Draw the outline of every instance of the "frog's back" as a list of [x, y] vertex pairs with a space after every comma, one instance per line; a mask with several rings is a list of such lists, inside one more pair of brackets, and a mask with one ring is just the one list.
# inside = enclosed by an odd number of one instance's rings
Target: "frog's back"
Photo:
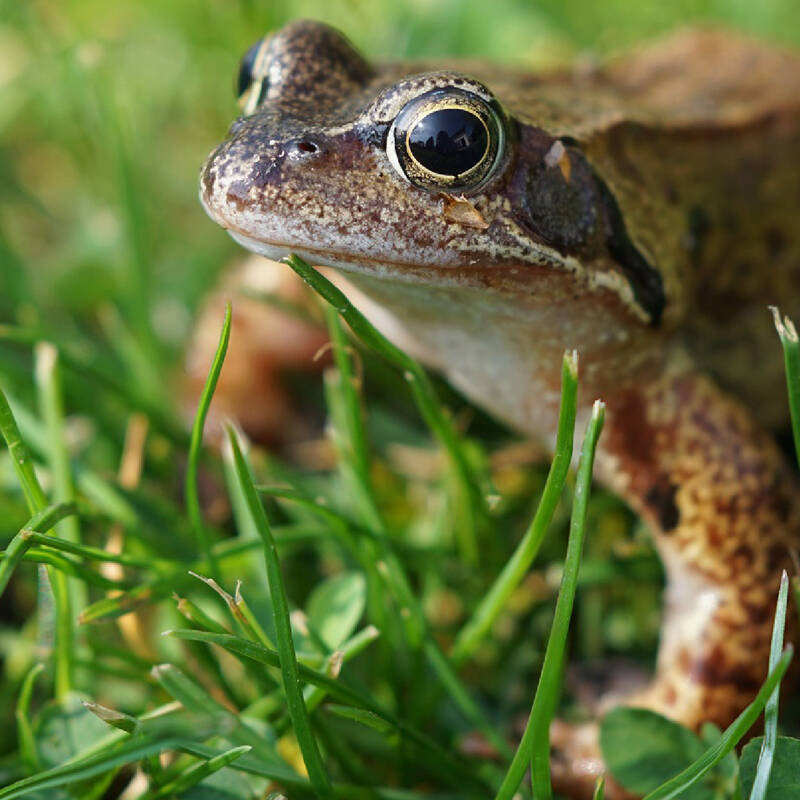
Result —
[[772, 303], [796, 318], [800, 317], [800, 105], [800, 54], [733, 34], [703, 29], [684, 31], [601, 67], [577, 69], [539, 78], [509, 73], [493, 81], [516, 117], [577, 141], [615, 194], [637, 245], [659, 265], [668, 299], [667, 323], [678, 327], [695, 358], [724, 385], [741, 396], [770, 425], [780, 424], [786, 413], [781, 355], [768, 309]]

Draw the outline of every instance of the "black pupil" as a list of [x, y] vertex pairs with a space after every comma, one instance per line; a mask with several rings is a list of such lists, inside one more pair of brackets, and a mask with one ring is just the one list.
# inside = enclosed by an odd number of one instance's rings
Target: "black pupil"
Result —
[[408, 142], [411, 153], [420, 164], [432, 172], [443, 175], [458, 176], [468, 171], [481, 162], [488, 149], [488, 135], [486, 126], [477, 115], [465, 109], [457, 108], [446, 108], [431, 112], [420, 120], [410, 132], [408, 136]]
[[249, 48], [241, 60], [237, 80], [237, 97], [241, 97], [250, 86], [253, 77], [252, 72], [254, 65], [262, 40], [259, 40]]

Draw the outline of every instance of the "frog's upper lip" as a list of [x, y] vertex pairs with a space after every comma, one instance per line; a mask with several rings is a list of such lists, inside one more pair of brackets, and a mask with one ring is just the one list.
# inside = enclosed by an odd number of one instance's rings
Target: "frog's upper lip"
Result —
[[376, 254], [360, 255], [354, 252], [319, 246], [297, 239], [291, 242], [282, 241], [278, 238], [262, 238], [238, 226], [230, 217], [216, 210], [201, 187], [200, 200], [207, 214], [245, 248], [273, 260], [280, 260], [293, 252], [316, 266], [330, 266], [346, 271], [390, 277], [411, 282], [423, 278], [440, 283], [463, 283], [467, 273], [479, 271], [462, 265], [439, 263], [433, 265], [382, 257]]

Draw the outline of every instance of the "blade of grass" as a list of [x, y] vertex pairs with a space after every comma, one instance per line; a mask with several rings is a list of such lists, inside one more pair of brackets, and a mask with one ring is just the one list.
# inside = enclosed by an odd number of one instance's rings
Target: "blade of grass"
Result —
[[[485, 795], [461, 788], [457, 793], [424, 792], [417, 788], [412, 790], [381, 786], [356, 786], [348, 784], [334, 784], [335, 796], [344, 800], [481, 800]], [[251, 756], [246, 755], [237, 760], [234, 768], [239, 771], [275, 780], [286, 788], [306, 792], [309, 788], [308, 781], [295, 775], [276, 775], [276, 770], [272, 766], [266, 767]], [[204, 745], [185, 742], [178, 749], [182, 752], [208, 758], [212, 757], [216, 751]]]
[[[764, 723], [764, 737], [756, 769], [750, 800], [765, 800], [777, 739], [779, 695], [780, 686], [778, 683], [766, 703]], [[781, 579], [772, 634], [769, 662], [769, 671], [772, 672], [776, 667], [780, 659], [783, 646], [788, 597], [789, 581], [787, 573], [784, 569]]]
[[[474, 784], [477, 779], [467, 769], [446, 750], [424, 733], [405, 723], [369, 696], [358, 691], [319, 671], [298, 662], [299, 676], [303, 681], [322, 688], [335, 700], [369, 711], [384, 719], [395, 727], [399, 732], [422, 748], [432, 753], [440, 760], [443, 776], [451, 780], [457, 785], [464, 785], [465, 781]], [[280, 666], [280, 657], [277, 652], [232, 635], [224, 635], [188, 629], [164, 631], [164, 634], [179, 638], [215, 644], [242, 658], [250, 659], [269, 666]]]
[[543, 492], [535, 514], [531, 523], [510, 559], [469, 620], [457, 635], [451, 654], [451, 659], [457, 666], [470, 657], [505, 607], [508, 599], [527, 572], [537, 553], [559, 500], [570, 467], [572, 456], [576, 410], [578, 367], [577, 352], [565, 353], [562, 365], [562, 377], [561, 398], [555, 451]]
[[149, 792], [142, 795], [141, 800], [161, 800], [168, 797], [176, 797], [199, 783], [207, 777], [232, 763], [243, 755], [251, 751], [251, 746], [243, 745], [226, 751], [192, 766], [180, 775], [154, 792]]
[[781, 318], [780, 313], [777, 307], [770, 307], [774, 321], [783, 349], [787, 389], [796, 457], [800, 468], [800, 344], [797, 331], [791, 319], [787, 317]]
[[30, 454], [22, 439], [15, 419], [4, 392], [0, 389], [0, 430], [6, 442], [16, 472], [24, 493], [30, 514], [33, 515], [43, 510], [48, 504], [47, 498], [38, 481]]
[[478, 479], [474, 473], [450, 418], [444, 413], [428, 376], [418, 363], [393, 344], [382, 334], [353, 306], [342, 292], [323, 276], [296, 255], [290, 255], [286, 261], [293, 270], [326, 301], [333, 306], [348, 324], [355, 335], [402, 371], [411, 388], [413, 397], [424, 420], [444, 448], [467, 498], [478, 514], [488, 514], [486, 501]]
[[288, 604], [275, 542], [262, 505], [255, 488], [250, 469], [242, 453], [235, 430], [228, 426], [228, 438], [233, 457], [237, 480], [249, 514], [263, 542], [268, 579], [268, 587], [273, 609], [273, 615], [281, 672], [289, 713], [310, 781], [316, 795], [321, 798], [329, 798], [333, 796], [332, 786], [311, 727], [308, 712], [303, 700], [298, 667], [292, 635]]
[[39, 531], [47, 531], [60, 521], [70, 515], [77, 513], [75, 503], [60, 503], [44, 508], [40, 513], [35, 513], [22, 529], [14, 536], [4, 553], [4, 557], [0, 563], [0, 595], [1, 597], [16, 566], [22, 559], [26, 552], [34, 543], [34, 532]]
[[200, 396], [191, 434], [185, 481], [185, 502], [191, 525], [199, 544], [202, 553], [208, 564], [213, 577], [219, 579], [219, 566], [216, 562], [213, 550], [210, 548], [208, 532], [203, 519], [199, 496], [198, 478], [204, 428], [209, 409], [224, 361], [229, 342], [232, 318], [232, 305], [228, 302], [217, 348], [202, 392]]
[[[52, 479], [52, 497], [55, 502], [70, 502], [76, 498], [69, 457], [65, 440], [63, 403], [58, 351], [50, 342], [40, 342], [34, 348], [36, 382], [38, 393], [40, 414], [44, 420], [48, 446], [47, 461]], [[49, 567], [48, 571], [55, 601], [56, 634], [55, 639], [56, 663], [65, 667], [57, 673], [57, 696], [64, 698], [73, 685], [74, 655], [83, 646], [77, 641], [74, 609], [84, 608], [88, 602], [88, 594], [86, 586], [82, 581], [69, 579], [65, 572]], [[56, 535], [70, 542], [81, 542], [80, 526], [76, 515], [69, 515], [55, 527]]]
[[[47, 574], [52, 589], [55, 607], [56, 627], [54, 650], [56, 696], [60, 699], [66, 698], [73, 684], [73, 625], [70, 598], [65, 575], [48, 567]], [[48, 500], [38, 481], [30, 454], [22, 439], [12, 411], [4, 393], [0, 389], [0, 429], [7, 445], [31, 515], [44, 511], [48, 504]]]
[[[402, 563], [391, 546], [385, 524], [375, 502], [369, 472], [370, 459], [360, 399], [347, 353], [347, 344], [339, 317], [334, 308], [326, 308], [326, 313], [337, 371], [326, 374], [326, 397], [333, 422], [334, 440], [347, 484], [356, 500], [356, 511], [363, 526], [375, 532], [375, 540], [367, 537], [354, 552], [357, 558], [360, 549], [367, 549], [367, 559], [359, 558], [366, 571], [371, 608], [377, 608], [376, 622], [388, 630], [386, 645], [396, 661], [399, 647], [422, 648], [427, 660], [440, 682], [468, 722], [482, 732], [502, 756], [510, 760], [512, 754], [509, 746], [467, 691], [449, 661], [432, 635]], [[406, 636], [400, 636], [392, 617], [386, 617], [380, 585], [376, 585], [375, 577], [380, 577], [401, 610], [401, 619]], [[438, 403], [433, 395], [430, 402]]]
[[247, 745], [253, 748], [254, 754], [263, 760], [273, 762], [280, 761], [271, 741], [259, 731], [255, 729], [239, 714], [232, 711], [210, 695], [205, 688], [201, 686], [172, 664], [160, 664], [152, 668], [151, 673], [165, 691], [182, 704], [184, 708], [205, 715], [214, 720], [216, 732], [237, 745]]
[[[104, 563], [108, 562], [148, 570], [146, 569], [164, 570], [172, 563], [152, 556], [139, 556], [122, 553], [116, 554], [108, 552], [104, 549], [87, 545], [74, 543], [70, 541], [38, 532], [32, 530], [30, 538], [30, 543], [80, 556], [86, 560]], [[67, 507], [73, 506], [75, 504], [63, 504]], [[77, 509], [74, 513], [78, 513]]]
[[604, 792], [605, 780], [603, 776], [602, 776], [597, 780], [593, 796], [593, 800], [604, 800], [605, 795]]
[[323, 307], [331, 340], [332, 350], [341, 388], [339, 394], [345, 399], [342, 404], [347, 418], [342, 426], [346, 433], [346, 439], [349, 446], [349, 458], [343, 459], [352, 465], [358, 476], [355, 482], [366, 490], [360, 500], [359, 510], [364, 524], [373, 529], [380, 530], [384, 527], [383, 521], [373, 500], [371, 489], [369, 450], [363, 416], [360, 405], [360, 398], [355, 384], [356, 380], [347, 353], [347, 341], [337, 311], [330, 304]]
[[36, 678], [44, 669], [44, 664], [38, 662], [27, 673], [22, 683], [15, 710], [15, 718], [17, 726], [17, 735], [20, 757], [28, 772], [35, 773], [41, 770], [41, 764], [32, 727], [29, 719], [30, 703]]
[[481, 731], [504, 758], [510, 759], [512, 754], [507, 743], [494, 727], [463, 685], [454, 668], [431, 633], [423, 612], [414, 594], [402, 563], [392, 548], [388, 539], [355, 525], [341, 515], [293, 491], [259, 486], [259, 491], [268, 495], [299, 502], [329, 522], [359, 562], [363, 564], [363, 549], [350, 541], [353, 533], [372, 544], [377, 537], [380, 545], [379, 552], [378, 572], [402, 611], [405, 630], [411, 644], [422, 647], [429, 664], [445, 689], [468, 722]]
[[130, 715], [94, 702], [82, 700], [82, 705], [100, 719], [111, 727], [126, 733], [132, 734], [138, 731], [139, 727], [139, 720]]
[[87, 584], [97, 586], [109, 590], [124, 591], [133, 587], [133, 581], [117, 581], [109, 579], [77, 562], [66, 558], [48, 548], [29, 548], [22, 557], [24, 561], [52, 567], [66, 576], [76, 578]]
[[595, 451], [604, 420], [604, 405], [596, 400], [584, 437], [578, 470], [564, 571], [542, 669], [529, 718], [521, 742], [494, 800], [511, 800], [518, 788], [530, 763], [533, 793], [535, 800], [549, 800], [552, 796], [549, 765], [549, 730], [560, 692], [567, 636], [577, 583], [586, 525], [586, 518]]
[[[358, 655], [380, 636], [378, 629], [373, 626], [368, 626], [351, 637], [341, 645], [337, 651], [326, 657], [322, 667], [325, 672], [335, 679], [338, 675], [342, 665]], [[319, 706], [326, 696], [326, 690], [314, 685], [306, 687], [304, 697], [307, 708], [311, 710]]]
[[[166, 435], [177, 444], [185, 444], [188, 438], [183, 426], [178, 420], [165, 411], [163, 407], [145, 395], [137, 383], [121, 379], [108, 364], [100, 365], [96, 349], [86, 347], [72, 346], [67, 342], [60, 342], [60, 354], [63, 365], [70, 370], [75, 372], [78, 377], [92, 381], [97, 387], [107, 391], [122, 401], [126, 408], [142, 411]], [[33, 346], [47, 337], [43, 330], [33, 330], [0, 324], [0, 341], [11, 342]]]
[[[79, 615], [80, 624], [118, 617], [131, 611], [146, 603], [154, 603], [173, 594], [181, 587], [191, 582], [188, 571], [197, 568], [202, 568], [202, 562], [190, 562], [182, 565], [179, 569], [163, 573], [155, 579], [141, 583], [131, 588], [123, 594], [112, 597], [105, 597], [88, 606]], [[263, 548], [261, 542], [229, 540], [218, 543], [215, 549], [220, 562], [231, 560], [257, 547]], [[275, 541], [283, 542], [282, 528], [274, 528]], [[101, 584], [97, 585], [107, 585], [111, 588], [126, 588], [126, 583]], [[153, 567], [160, 562], [153, 558]]]
[[[140, 524], [136, 510], [118, 488], [94, 472], [77, 463], [75, 466], [78, 488], [102, 513], [130, 528]], [[22, 404], [12, 396], [7, 396], [7, 401], [14, 406], [14, 417], [29, 449], [44, 459], [48, 450], [48, 436], [45, 426]]]
[[[332, 306], [325, 304], [324, 309], [336, 368], [325, 370], [324, 387], [329, 419], [328, 432], [336, 453], [339, 472], [346, 487], [346, 494], [354, 516], [358, 517], [362, 525], [376, 532], [381, 539], [387, 535], [385, 523], [376, 503], [370, 472], [370, 455], [361, 399], [347, 350], [347, 342], [338, 313]], [[397, 654], [407, 646], [396, 615], [390, 614], [386, 606], [383, 583], [375, 564], [381, 559], [379, 543], [367, 540], [363, 544], [366, 557], [360, 560], [367, 582], [367, 607], [370, 620], [384, 632], [381, 648], [385, 670], [389, 672], [397, 661]]]
[[734, 721], [725, 731], [717, 742], [712, 746], [697, 760], [683, 771], [646, 796], [643, 800], [670, 800], [679, 796], [686, 791], [718, 763], [734, 748], [755, 722], [775, 689], [779, 684], [790, 664], [793, 653], [792, 645], [788, 645], [754, 700]]
[[[40, 342], [35, 348], [36, 376], [39, 393], [39, 404], [42, 417], [44, 421], [49, 446], [48, 461], [53, 481], [53, 501], [58, 502], [70, 502], [75, 500], [75, 494], [64, 431], [64, 414], [58, 351], [50, 342]], [[56, 526], [58, 536], [70, 542], [80, 542], [80, 528], [77, 517], [69, 516]], [[71, 592], [76, 608], [85, 606], [85, 592], [83, 598], [76, 598], [74, 590]]]
[[136, 762], [151, 755], [155, 755], [167, 750], [173, 749], [182, 742], [173, 736], [161, 739], [138, 739], [108, 748], [90, 757], [58, 766], [21, 780], [0, 789], [0, 800], [11, 800], [26, 795], [68, 785], [102, 775], [119, 766]]

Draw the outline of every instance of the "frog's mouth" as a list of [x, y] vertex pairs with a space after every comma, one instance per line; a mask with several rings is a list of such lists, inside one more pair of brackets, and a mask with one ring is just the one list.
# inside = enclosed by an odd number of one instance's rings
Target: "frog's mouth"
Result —
[[[331, 267], [346, 273], [366, 275], [408, 283], [420, 283], [455, 286], [473, 282], [463, 270], [456, 269], [444, 270], [407, 262], [399, 262], [351, 253], [343, 253], [317, 247], [264, 241], [243, 233], [228, 227], [228, 234], [238, 243], [247, 249], [274, 261], [281, 261], [293, 253], [315, 267]], [[487, 282], [483, 279], [480, 284], [485, 287]], [[477, 273], [476, 268], [467, 272]]]

